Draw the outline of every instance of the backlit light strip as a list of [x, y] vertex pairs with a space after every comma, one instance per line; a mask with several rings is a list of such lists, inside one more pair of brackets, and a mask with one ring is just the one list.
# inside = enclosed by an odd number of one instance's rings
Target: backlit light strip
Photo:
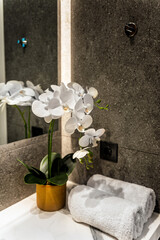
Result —
[[[58, 60], [59, 65], [58, 67], [59, 69], [59, 83], [62, 82], [66, 84], [67, 85], [70, 81], [71, 83], [71, 0], [59, 0], [59, 7], [58, 5], [59, 12], [58, 31], [58, 40], [59, 62]], [[70, 116], [69, 114], [62, 117], [61, 122], [60, 131], [61, 129], [61, 152], [62, 156], [66, 155], [67, 153], [72, 152], [72, 145], [71, 136], [67, 134], [64, 128], [67, 121]]]

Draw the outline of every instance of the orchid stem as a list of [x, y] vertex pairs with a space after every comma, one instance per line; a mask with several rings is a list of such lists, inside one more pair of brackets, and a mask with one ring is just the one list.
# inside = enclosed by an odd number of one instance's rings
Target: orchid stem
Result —
[[54, 121], [53, 119], [50, 123], [48, 134], [48, 178], [51, 178], [51, 160], [52, 146], [53, 131], [54, 129]]
[[[81, 131], [80, 134], [79, 141], [81, 139], [82, 135]], [[81, 145], [80, 148], [81, 149], [82, 149]]]
[[25, 131], [25, 138], [28, 138], [27, 129], [27, 125], [26, 121], [24, 117], [24, 114], [21, 110], [17, 105], [14, 105], [17, 109], [19, 112], [24, 123]]
[[28, 138], [32, 137], [31, 136], [31, 132], [30, 123], [31, 116], [30, 118], [31, 114], [31, 107], [29, 105], [28, 110]]

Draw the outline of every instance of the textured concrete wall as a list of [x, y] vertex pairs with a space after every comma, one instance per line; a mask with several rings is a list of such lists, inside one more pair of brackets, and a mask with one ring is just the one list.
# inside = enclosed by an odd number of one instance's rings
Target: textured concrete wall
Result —
[[[23, 161], [29, 165], [36, 167], [39, 167], [40, 162], [47, 153], [47, 143], [48, 137], [45, 133], [45, 135], [25, 140], [18, 141], [10, 144], [0, 146], [0, 210], [1, 210], [13, 204], [30, 195], [35, 192], [35, 185], [29, 185], [25, 184], [23, 178], [27, 174], [27, 170], [16, 160], [17, 158]], [[53, 145], [54, 149], [53, 151], [57, 152], [61, 152], [61, 143], [60, 136], [58, 132], [56, 132], [53, 139]]]
[[[144, 185], [154, 189], [160, 205], [160, 174], [159, 141], [160, 137], [159, 133], [159, 106], [160, 100], [158, 95], [160, 86], [159, 82], [160, 78], [160, 31], [159, 27], [160, 23], [160, 2], [157, 0], [152, 1], [148, 0], [144, 1], [140, 0], [125, 1], [121, 0], [72, 0], [72, 81], [78, 82], [84, 86], [95, 86], [99, 91], [99, 97], [103, 99], [103, 103], [108, 103], [110, 107], [108, 112], [103, 111], [94, 111], [94, 126], [97, 128], [103, 127], [107, 130], [104, 139], [108, 141], [118, 143], [119, 147], [118, 158], [118, 163], [114, 163], [106, 161], [100, 160], [99, 153], [95, 152], [95, 166], [94, 170], [87, 172], [78, 168], [77, 175], [73, 173], [73, 179], [80, 182], [86, 182], [90, 175], [97, 172], [112, 177]], [[132, 41], [124, 34], [124, 25], [130, 21], [134, 21], [138, 26], [138, 33]]]
[[[16, 0], [4, 0], [4, 23], [5, 47], [6, 81], [15, 79], [24, 81], [29, 80], [33, 81], [35, 85], [40, 83], [43, 89], [47, 88], [52, 84], [57, 84], [57, 0], [22, 0], [24, 1]], [[24, 138], [24, 132], [23, 123], [17, 111], [11, 107], [7, 109], [8, 115], [8, 142], [10, 142]], [[47, 126], [43, 123], [45, 122], [32, 116], [32, 126], [40, 126], [47, 133]], [[26, 37], [28, 40], [28, 45], [24, 52], [21, 46], [17, 44], [17, 40], [22, 37]]]

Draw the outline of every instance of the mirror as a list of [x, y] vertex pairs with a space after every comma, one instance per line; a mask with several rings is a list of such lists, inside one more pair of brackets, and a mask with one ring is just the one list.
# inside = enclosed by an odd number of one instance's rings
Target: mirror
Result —
[[[35, 85], [40, 84], [42, 89], [45, 90], [52, 84], [58, 84], [57, 75], [57, 51], [57, 0], [3, 0], [1, 3], [1, 16], [3, 13], [3, 20], [1, 17], [1, 26], [4, 20], [4, 36], [1, 36], [0, 44], [4, 38], [4, 44], [5, 48], [1, 50], [4, 51], [4, 59], [5, 78], [0, 78], [0, 83], [11, 80], [16, 80], [25, 82], [29, 79]], [[7, 138], [8, 143], [22, 139], [25, 137], [24, 124], [19, 113], [15, 107], [7, 105]], [[39, 134], [47, 133], [48, 127], [44, 120], [37, 117], [31, 112], [31, 124], [32, 136], [41, 135]], [[5, 126], [5, 120], [4, 113], [0, 112], [1, 122], [0, 127]], [[24, 116], [27, 117], [27, 107], [20, 107], [21, 111], [25, 112]], [[27, 46], [23, 47], [21, 43], [24, 37], [27, 41]], [[1, 129], [0, 134], [4, 134]], [[4, 63], [0, 61], [1, 65]], [[0, 47], [2, 49], [2, 43]]]

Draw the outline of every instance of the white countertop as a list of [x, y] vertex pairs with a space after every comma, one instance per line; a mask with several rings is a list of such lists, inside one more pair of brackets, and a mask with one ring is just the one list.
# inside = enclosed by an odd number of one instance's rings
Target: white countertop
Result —
[[[0, 212], [0, 240], [40, 240], [44, 239], [49, 240], [108, 240], [114, 240], [116, 239], [95, 229], [87, 225], [78, 223], [72, 220], [70, 213], [65, 209], [55, 212], [44, 212], [37, 208], [36, 203], [36, 194], [34, 194], [19, 202]], [[141, 237], [136, 240], [157, 240], [160, 236], [160, 215], [155, 212], [149, 222], [145, 225], [143, 233]]]

